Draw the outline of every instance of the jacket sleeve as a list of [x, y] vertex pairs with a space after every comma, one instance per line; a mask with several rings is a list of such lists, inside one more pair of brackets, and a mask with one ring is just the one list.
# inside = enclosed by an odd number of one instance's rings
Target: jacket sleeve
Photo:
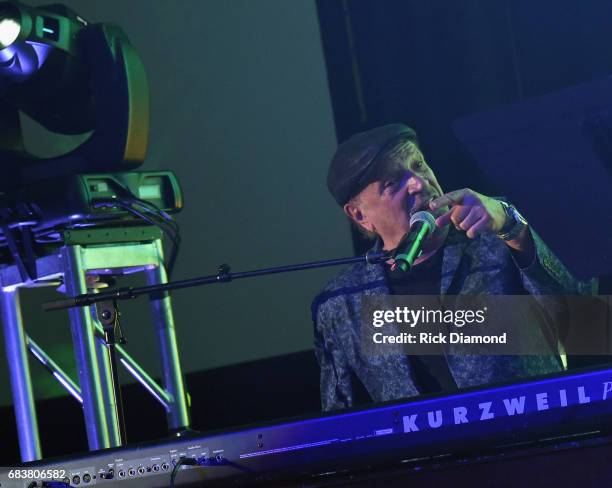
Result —
[[351, 383], [351, 372], [345, 354], [338, 345], [334, 330], [333, 309], [327, 301], [317, 307], [313, 314], [314, 324], [314, 344], [315, 354], [320, 367], [320, 389], [322, 410], [326, 411], [347, 408], [353, 405], [353, 395]]
[[597, 280], [580, 281], [574, 278], [564, 265], [554, 254], [534, 230], [529, 228], [535, 247], [535, 256], [533, 262], [526, 268], [519, 268], [523, 285], [526, 291], [533, 296], [548, 313], [552, 320], [553, 332], [561, 346], [566, 339], [570, 326], [567, 295], [595, 294], [597, 286]]
[[581, 282], [575, 279], [561, 262], [548, 247], [537, 233], [530, 227], [530, 232], [534, 242], [535, 248], [535, 257], [532, 263], [528, 267], [520, 269], [524, 288], [532, 295], [564, 295], [589, 294], [592, 292], [595, 285], [594, 281]]

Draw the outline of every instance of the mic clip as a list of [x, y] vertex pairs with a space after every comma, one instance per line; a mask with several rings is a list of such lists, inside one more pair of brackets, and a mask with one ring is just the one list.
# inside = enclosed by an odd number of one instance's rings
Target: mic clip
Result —
[[[402, 237], [397, 247], [391, 251], [389, 257], [391, 261], [390, 266], [391, 271], [395, 271], [398, 267], [398, 264], [395, 258], [399, 255], [403, 255], [403, 251], [409, 248], [412, 244], [416, 238], [416, 234], [409, 232]], [[422, 251], [419, 251], [418, 255], [422, 254]]]

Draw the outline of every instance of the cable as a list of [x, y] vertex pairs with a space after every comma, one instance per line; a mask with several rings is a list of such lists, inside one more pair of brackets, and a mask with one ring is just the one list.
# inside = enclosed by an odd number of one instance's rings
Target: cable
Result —
[[[166, 212], [159, 208], [151, 202], [140, 198], [135, 195], [130, 188], [121, 183], [116, 181], [117, 188], [121, 191], [117, 193], [123, 193], [119, 199], [113, 202], [123, 202], [130, 205], [121, 207], [146, 221], [161, 228], [165, 235], [169, 237], [173, 244], [171, 253], [166, 266], [168, 277], [170, 279], [179, 250], [181, 241], [180, 236], [180, 228], [178, 223]], [[149, 220], [140, 212], [134, 208], [135, 203], [154, 216], [154, 221]], [[156, 222], [155, 217], [161, 220]]]
[[[153, 204], [134, 197], [126, 199], [116, 199], [99, 201], [94, 204], [95, 207], [104, 206], [112, 206], [121, 208], [152, 225], [159, 227], [162, 231], [172, 242], [172, 250], [169, 258], [165, 266], [168, 276], [168, 280], [171, 277], [179, 250], [181, 241], [180, 234], [180, 229], [178, 223], [172, 219], [170, 215], [158, 208]], [[134, 203], [138, 203], [145, 211], [152, 215], [147, 215], [133, 206]]]
[[125, 209], [133, 214], [146, 221], [161, 228], [165, 235], [169, 237], [173, 244], [171, 253], [166, 266], [167, 273], [169, 278], [171, 277], [179, 250], [181, 241], [178, 225], [175, 221], [171, 221], [176, 225], [172, 225], [168, 222], [158, 222], [149, 218], [141, 212], [137, 210], [133, 207], [128, 205], [127, 206], [121, 205]]
[[134, 197], [133, 199], [134, 203], [138, 203], [146, 209], [151, 212], [157, 214], [170, 224], [173, 225], [177, 232], [179, 231], [179, 224], [166, 212], [154, 205], [153, 203]]
[[196, 459], [191, 458], [187, 458], [181, 457], [176, 464], [173, 469], [171, 473], [170, 480], [170, 488], [174, 488], [175, 479], [181, 466], [184, 465], [188, 465], [195, 466], [199, 465]]

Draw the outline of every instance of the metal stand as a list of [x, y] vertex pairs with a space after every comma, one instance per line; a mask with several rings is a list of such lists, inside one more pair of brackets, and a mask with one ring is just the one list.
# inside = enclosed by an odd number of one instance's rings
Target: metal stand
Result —
[[41, 450], [28, 361], [25, 337], [21, 313], [18, 290], [4, 292], [2, 298], [2, 316], [6, 351], [10, 374], [10, 379], [15, 409], [15, 416], [18, 431], [21, 457], [23, 461], [29, 461], [41, 458]]
[[16, 265], [0, 266], [0, 283], [3, 295], [2, 317], [22, 461], [29, 461], [42, 458], [26, 348], [60, 381], [77, 400], [81, 397], [89, 447], [92, 450], [118, 446], [123, 441], [114, 393], [119, 392], [116, 376], [114, 385], [110, 356], [115, 350], [125, 368], [166, 408], [169, 431], [175, 431], [189, 428], [188, 406], [178, 352], [170, 297], [166, 294], [151, 296], [150, 300], [163, 374], [161, 387], [118, 345], [108, 348], [102, 337], [96, 337], [96, 332], [104, 334], [104, 329], [95, 318], [94, 307], [72, 308], [69, 313], [80, 390], [70, 378], [26, 335], [21, 318], [18, 290], [22, 287], [37, 286], [44, 282], [63, 278], [68, 296], [87, 293], [86, 273], [112, 273], [123, 274], [145, 271], [150, 285], [162, 285], [167, 282], [160, 234], [154, 227], [141, 227], [127, 231], [123, 228], [68, 231], [64, 233], [64, 245], [52, 253], [36, 259], [36, 276], [34, 280], [25, 280]]
[[99, 321], [102, 324], [104, 332], [104, 340], [108, 350], [108, 360], [109, 364], [112, 389], [112, 395], [115, 399], [116, 407], [114, 412], [109, 412], [109, 414], [114, 414], [119, 428], [120, 440], [120, 445], [126, 445], [127, 438], [122, 395], [118, 374], [116, 352], [116, 344], [126, 344], [120, 324], [120, 315], [116, 301], [104, 301], [98, 303], [96, 307]]

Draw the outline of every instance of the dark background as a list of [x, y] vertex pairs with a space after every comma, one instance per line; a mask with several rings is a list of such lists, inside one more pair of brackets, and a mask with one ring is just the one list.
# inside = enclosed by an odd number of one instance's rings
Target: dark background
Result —
[[[446, 190], [468, 186], [486, 194], [503, 194], [502, 188], [487, 181], [452, 134], [451, 123], [460, 116], [498, 107], [607, 75], [612, 71], [612, 33], [608, 25], [612, 15], [612, 2], [604, 1], [450, 0], [317, 0], [316, 5], [337, 139], [341, 142], [355, 132], [390, 122], [404, 122], [417, 129], [425, 155]], [[186, 377], [192, 398], [193, 427], [202, 430], [214, 429], [318, 411], [318, 369], [311, 350], [278, 356], [271, 351], [271, 357], [192, 372]], [[70, 397], [40, 401], [38, 407], [45, 456], [62, 455], [87, 449], [78, 406]], [[162, 409], [135, 384], [126, 388], [128, 435], [132, 443], [165, 435]], [[3, 464], [19, 460], [11, 408], [2, 409]], [[355, 237], [354, 248], [360, 252], [364, 244]], [[236, 1], [234, 9], [244, 8], [245, 4]]]
[[[611, 35], [607, 19], [612, 13], [612, 3], [605, 1], [574, 2], [570, 1], [486, 0], [434, 1], [388, 0], [377, 2], [365, 0], [317, 1], [337, 133], [340, 141], [359, 131], [397, 121], [405, 122], [416, 129], [425, 155], [445, 190], [469, 187], [487, 195], [504, 195], [503, 183], [487, 181], [452, 133], [451, 122], [465, 115], [493, 109], [609, 75], [612, 59]], [[365, 245], [355, 233], [356, 250], [362, 251]], [[553, 221], [562, 222], [562, 215], [550, 215]]]

